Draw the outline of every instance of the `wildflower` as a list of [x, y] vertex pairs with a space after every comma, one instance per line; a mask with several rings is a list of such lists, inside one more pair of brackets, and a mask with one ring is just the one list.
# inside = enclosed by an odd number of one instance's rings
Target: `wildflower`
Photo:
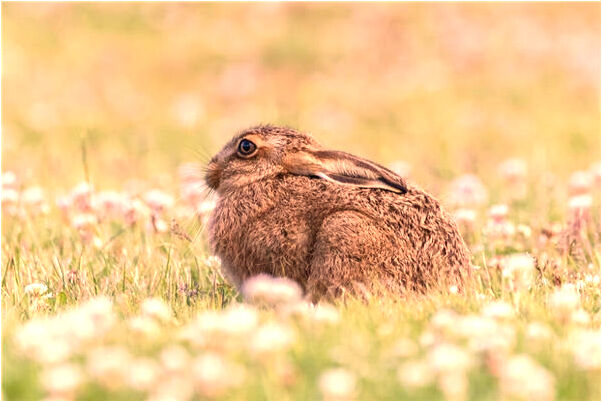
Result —
[[287, 278], [275, 278], [264, 274], [260, 274], [245, 281], [242, 287], [242, 292], [245, 298], [250, 301], [259, 304], [263, 304], [275, 306], [281, 304], [294, 302], [300, 299], [302, 295], [301, 287], [294, 281]]
[[472, 358], [470, 354], [463, 349], [455, 345], [451, 344], [442, 343], [434, 346], [428, 356], [428, 360], [434, 370], [438, 372], [463, 371], [467, 370], [472, 364]]
[[533, 258], [527, 254], [513, 254], [502, 260], [503, 268], [502, 275], [510, 281], [510, 284], [513, 289], [518, 291], [528, 289], [532, 284], [535, 274], [535, 266]]
[[476, 211], [473, 209], [461, 208], [454, 211], [454, 217], [458, 224], [462, 225], [469, 228], [472, 228], [476, 220]]
[[568, 207], [570, 212], [574, 215], [580, 215], [588, 212], [592, 205], [592, 199], [591, 195], [587, 194], [582, 194], [580, 195], [576, 195], [570, 198], [568, 202]]
[[49, 213], [49, 207], [46, 201], [43, 190], [39, 187], [31, 187], [24, 190], [21, 195], [21, 199], [24, 205], [31, 207], [36, 212], [45, 213]]
[[91, 199], [93, 190], [92, 186], [85, 182], [82, 182], [73, 189], [70, 194], [68, 199], [66, 199], [69, 205], [73, 207], [77, 210], [81, 212], [87, 212], [91, 211], [92, 207]]
[[190, 360], [190, 355], [186, 349], [181, 346], [177, 345], [171, 345], [163, 349], [160, 354], [160, 360], [164, 369], [168, 372], [173, 373], [178, 373], [187, 370]]
[[45, 319], [34, 318], [18, 328], [15, 337], [18, 350], [34, 361], [46, 364], [54, 364], [64, 362], [73, 352], [73, 348], [67, 337], [62, 336], [64, 332], [64, 323], [57, 318]]
[[468, 388], [468, 380], [465, 372], [461, 370], [459, 371], [448, 371], [440, 374], [437, 379], [438, 385], [444, 395], [446, 400], [465, 400]]
[[390, 354], [395, 357], [400, 358], [407, 358], [414, 355], [418, 353], [418, 347], [415, 342], [408, 338], [401, 338], [396, 341], [391, 349]]
[[46, 391], [55, 398], [60, 399], [73, 399], [74, 394], [81, 383], [83, 379], [83, 375], [79, 366], [69, 363], [64, 363], [47, 368], [42, 372], [41, 381]]
[[591, 320], [590, 316], [584, 309], [580, 308], [571, 313], [570, 318], [570, 322], [578, 326], [586, 326], [590, 324]]
[[257, 327], [259, 320], [257, 311], [251, 306], [240, 304], [231, 306], [222, 313], [220, 321], [221, 321], [220, 325], [224, 333], [231, 335], [241, 336], [249, 334]]
[[74, 215], [71, 219], [71, 225], [76, 229], [80, 231], [86, 231], [91, 229], [97, 222], [96, 216], [92, 214], [86, 213], [78, 214]]
[[505, 204], [496, 204], [498, 205], [493, 205], [489, 210], [489, 217], [493, 220], [497, 222], [501, 222], [502, 221], [507, 217], [508, 213], [508, 206]]
[[535, 343], [546, 340], [550, 339], [553, 335], [553, 333], [549, 326], [545, 324], [537, 322], [530, 322], [527, 327], [525, 333], [526, 339]]
[[19, 194], [16, 190], [9, 188], [5, 189], [3, 187], [1, 193], [2, 201], [2, 205], [4, 206], [17, 204], [19, 199]]
[[114, 191], [104, 191], [96, 194], [92, 201], [93, 208], [103, 219], [108, 217], [115, 218], [119, 217], [123, 214], [125, 203], [126, 203], [125, 196], [121, 193]]
[[486, 317], [490, 317], [496, 319], [504, 320], [512, 318], [514, 315], [514, 308], [509, 304], [505, 302], [499, 301], [494, 301], [496, 302], [491, 302], [483, 307], [482, 311], [482, 315]]
[[501, 175], [507, 182], [512, 183], [516, 183], [521, 181], [525, 179], [527, 171], [527, 167], [525, 161], [521, 159], [516, 158], [512, 158], [505, 161], [500, 164], [498, 170]]
[[523, 237], [527, 239], [528, 239], [531, 237], [532, 233], [531, 227], [528, 226], [523, 224], [519, 224], [517, 227], [517, 232]]
[[217, 399], [221, 394], [229, 388], [239, 383], [242, 379], [242, 372], [240, 368], [228, 363], [220, 356], [213, 353], [207, 353], [193, 360], [191, 367], [192, 374], [196, 387], [203, 396], [212, 399]]
[[124, 220], [127, 225], [132, 225], [146, 218], [151, 214], [147, 206], [143, 204], [140, 200], [136, 199], [132, 199], [126, 202], [123, 208]]
[[580, 305], [580, 296], [574, 286], [569, 284], [564, 284], [561, 288], [554, 291], [549, 297], [548, 303], [552, 311], [562, 320], [568, 319], [573, 311], [577, 309]]
[[110, 299], [104, 296], [100, 296], [89, 300], [80, 307], [76, 312], [80, 322], [85, 321], [89, 321], [93, 329], [97, 336], [105, 333], [110, 330], [115, 322], [116, 318], [113, 311], [113, 305]]
[[319, 379], [319, 387], [325, 400], [348, 400], [353, 399], [355, 394], [356, 380], [355, 375], [347, 369], [341, 368], [327, 370], [322, 373]]
[[250, 340], [249, 347], [252, 352], [258, 355], [262, 355], [268, 353], [278, 352], [289, 347], [295, 339], [295, 334], [290, 327], [274, 322], [268, 322], [259, 327], [255, 332]]
[[165, 233], [168, 231], [169, 227], [166, 221], [158, 217], [157, 215], [151, 214], [151, 219], [148, 223], [147, 226], [147, 230], [150, 232], [161, 233]]
[[413, 361], [408, 361], [400, 366], [397, 372], [397, 377], [401, 384], [408, 387], [415, 388], [424, 387], [432, 383], [433, 379], [435, 378], [435, 374], [430, 364], [424, 360], [415, 360]]
[[170, 320], [172, 316], [171, 312], [171, 308], [162, 300], [158, 298], [149, 298], [144, 300], [141, 306], [141, 313], [145, 316], [155, 319], [161, 322], [166, 322]]
[[575, 195], [588, 193], [591, 189], [594, 182], [594, 177], [590, 171], [577, 171], [572, 173], [569, 179], [569, 190], [570, 194]]
[[483, 205], [487, 200], [488, 196], [485, 188], [481, 181], [476, 175], [466, 174], [455, 179], [451, 184], [448, 196], [451, 204], [460, 206]]
[[514, 398], [528, 400], [550, 400], [554, 399], [555, 393], [555, 381], [553, 375], [548, 371], [535, 362], [532, 358], [526, 355], [517, 355], [508, 359], [502, 363], [501, 370], [499, 374], [499, 383], [502, 394], [507, 398]]
[[441, 309], [431, 318], [431, 324], [434, 329], [442, 331], [446, 331], [457, 324], [458, 314], [451, 310]]
[[26, 294], [27, 294], [31, 296], [39, 297], [45, 295], [48, 290], [47, 286], [45, 284], [39, 283], [34, 283], [27, 285], [24, 290]]
[[150, 393], [148, 400], [170, 401], [187, 400], [191, 400], [194, 392], [192, 379], [188, 377], [188, 373], [181, 373], [176, 375], [169, 375], [166, 377], [160, 377]]
[[129, 319], [128, 323], [131, 329], [138, 334], [143, 335], [146, 337], [151, 338], [157, 336], [161, 330], [158, 322], [154, 319], [148, 316], [142, 315], [144, 316], [136, 316]]
[[2, 190], [3, 192], [7, 190], [8, 189], [13, 189], [16, 187], [17, 183], [17, 179], [15, 174], [11, 171], [7, 171], [1, 173]]
[[171, 195], [167, 194], [162, 191], [157, 189], [153, 189], [145, 193], [144, 198], [145, 203], [156, 213], [161, 213], [165, 211], [170, 208], [174, 203], [173, 197]]
[[147, 358], [138, 358], [132, 361], [127, 372], [126, 379], [126, 384], [136, 390], [143, 391], [148, 391], [155, 383], [159, 377], [160, 371], [158, 364], [151, 359]]
[[87, 359], [87, 371], [91, 378], [108, 388], [113, 389], [117, 388], [122, 384], [128, 373], [131, 360], [131, 357], [127, 350], [119, 346], [106, 346], [104, 347], [98, 347], [89, 352]]
[[601, 364], [601, 348], [600, 341], [601, 337], [600, 330], [591, 330], [579, 329], [570, 333], [566, 341], [566, 345], [573, 355], [575, 364], [582, 369], [587, 370], [600, 370]]
[[313, 310], [312, 319], [313, 317], [314, 322], [330, 324], [336, 324], [341, 321], [340, 315], [338, 310], [333, 306], [329, 304], [319, 303], [321, 304], [317, 304]]

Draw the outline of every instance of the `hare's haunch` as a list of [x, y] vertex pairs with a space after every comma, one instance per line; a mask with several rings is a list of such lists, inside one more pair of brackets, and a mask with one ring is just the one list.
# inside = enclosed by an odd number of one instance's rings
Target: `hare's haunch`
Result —
[[344, 152], [325, 150], [311, 137], [291, 129], [271, 126], [258, 126], [237, 135], [210, 161], [206, 178], [207, 185], [216, 190], [219, 197], [209, 222], [210, 246], [219, 257], [228, 276], [238, 287], [249, 277], [262, 273], [295, 279], [314, 300], [323, 296], [334, 297], [344, 292], [356, 293], [387, 291], [400, 293], [407, 289], [423, 291], [434, 285], [462, 285], [468, 272], [469, 254], [453, 220], [433, 197], [379, 164]]

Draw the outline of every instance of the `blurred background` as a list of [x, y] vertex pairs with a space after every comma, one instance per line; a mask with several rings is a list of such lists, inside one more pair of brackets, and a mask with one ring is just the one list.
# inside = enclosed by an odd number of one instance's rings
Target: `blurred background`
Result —
[[97, 187], [118, 186], [129, 179], [141, 179], [161, 185], [173, 181], [177, 167], [184, 162], [205, 161], [237, 131], [259, 123], [284, 124], [312, 133], [322, 144], [371, 158], [384, 164], [411, 167], [410, 175], [433, 192], [449, 179], [463, 173], [474, 173], [483, 178], [493, 177], [500, 162], [510, 157], [524, 158], [532, 171], [551, 172], [563, 178], [600, 160], [600, 3], [464, 4], [300, 4], [261, 3], [247, 4], [35, 4], [3, 3], [2, 8], [2, 169], [14, 171], [30, 183], [52, 188], [68, 188], [85, 178], [82, 143], [86, 149], [86, 162], [91, 180]]

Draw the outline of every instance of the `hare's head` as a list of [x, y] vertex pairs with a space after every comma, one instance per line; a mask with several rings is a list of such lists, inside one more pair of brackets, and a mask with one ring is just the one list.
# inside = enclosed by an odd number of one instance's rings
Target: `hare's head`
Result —
[[398, 193], [405, 193], [407, 189], [405, 181], [395, 173], [373, 162], [339, 151], [324, 150], [312, 137], [292, 129], [270, 126], [259, 126], [247, 130], [236, 136], [217, 154], [209, 162], [205, 179], [208, 186], [222, 193], [262, 179], [274, 178], [280, 175], [291, 174], [319, 178], [341, 185], [381, 189]]

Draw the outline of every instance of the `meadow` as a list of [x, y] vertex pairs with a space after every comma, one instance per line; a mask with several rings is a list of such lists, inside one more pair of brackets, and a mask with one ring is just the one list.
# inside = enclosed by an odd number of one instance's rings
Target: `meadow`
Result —
[[[200, 399], [346, 400], [464, 400], [601, 400], [600, 301], [600, 3], [499, 4], [237, 4], [115, 4], [2, 3], [2, 223], [1, 258], [2, 400], [177, 400]], [[203, 183], [203, 165], [235, 132], [260, 123], [282, 124], [312, 133], [322, 144], [381, 162], [435, 195], [455, 217], [472, 252], [473, 279], [462, 293], [455, 288], [363, 300], [347, 299], [310, 305], [295, 283], [265, 276], [248, 283], [242, 295], [227, 281], [207, 244], [205, 226], [216, 199]]]

